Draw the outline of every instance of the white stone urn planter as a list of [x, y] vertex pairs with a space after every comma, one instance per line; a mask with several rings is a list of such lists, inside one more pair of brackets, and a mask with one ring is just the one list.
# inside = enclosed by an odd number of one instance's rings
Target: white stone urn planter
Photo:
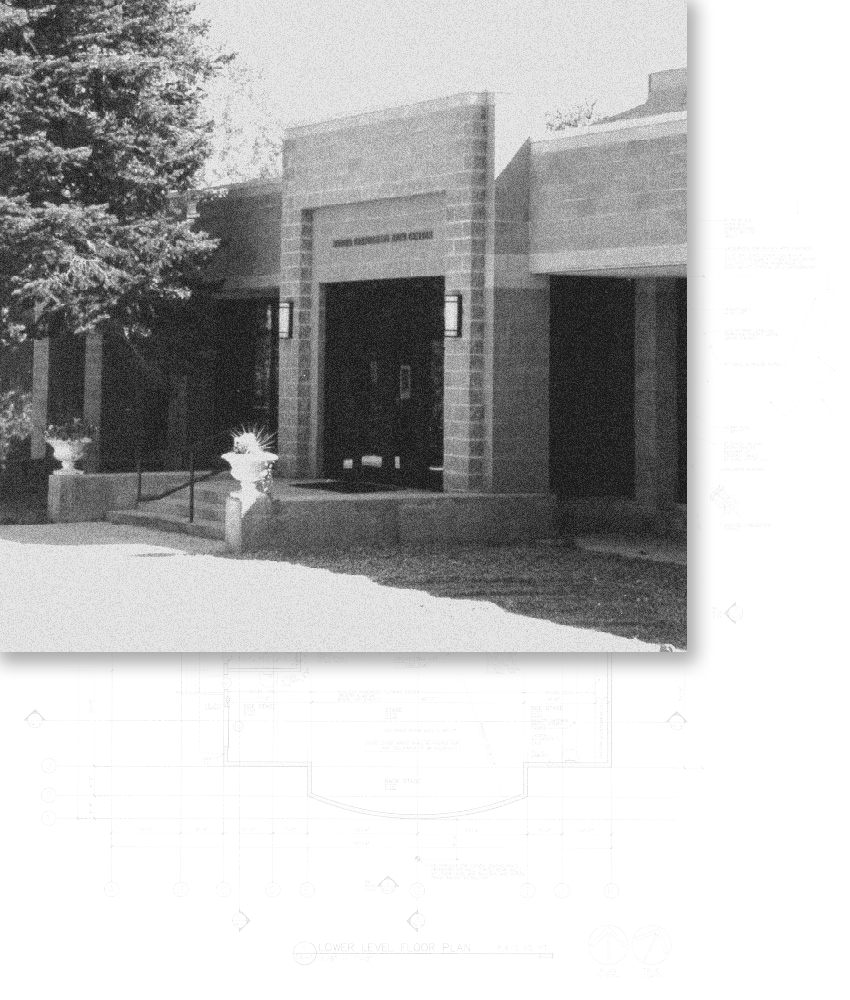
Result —
[[56, 459], [61, 462], [62, 468], [55, 471], [52, 475], [83, 475], [83, 470], [76, 468], [76, 463], [84, 457], [87, 448], [93, 439], [89, 437], [83, 437], [74, 439], [46, 438], [45, 440], [52, 448]]
[[241, 501], [243, 512], [247, 511], [262, 495], [257, 485], [264, 477], [269, 466], [278, 460], [279, 456], [273, 453], [264, 451], [254, 452], [229, 452], [220, 456], [230, 464], [230, 474], [240, 483], [240, 489], [230, 494]]

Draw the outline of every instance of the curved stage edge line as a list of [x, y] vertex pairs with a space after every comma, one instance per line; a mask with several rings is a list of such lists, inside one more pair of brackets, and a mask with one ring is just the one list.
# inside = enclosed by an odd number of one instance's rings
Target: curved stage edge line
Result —
[[483, 813], [490, 812], [503, 808], [517, 802], [524, 802], [528, 797], [528, 789], [526, 788], [517, 795], [511, 795], [485, 806], [474, 806], [470, 809], [456, 809], [449, 812], [439, 813], [402, 813], [386, 812], [380, 809], [367, 809], [363, 806], [356, 806], [311, 791], [307, 791], [307, 798], [359, 816], [369, 816], [376, 819], [411, 820], [419, 819], [425, 821], [451, 820], [462, 819], [467, 816], [479, 816]]

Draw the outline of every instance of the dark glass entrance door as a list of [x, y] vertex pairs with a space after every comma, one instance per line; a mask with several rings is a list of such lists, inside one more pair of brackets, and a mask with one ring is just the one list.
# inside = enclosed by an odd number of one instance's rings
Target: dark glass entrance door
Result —
[[442, 392], [443, 368], [442, 307], [445, 283], [441, 277], [333, 284], [325, 286], [325, 400], [324, 445], [325, 473], [329, 478], [411, 486], [440, 488], [442, 458]]

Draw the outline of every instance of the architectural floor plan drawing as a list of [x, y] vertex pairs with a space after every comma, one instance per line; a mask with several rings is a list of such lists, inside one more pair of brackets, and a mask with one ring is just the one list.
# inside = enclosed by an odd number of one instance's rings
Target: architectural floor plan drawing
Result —
[[226, 950], [270, 940], [289, 977], [315, 965], [336, 976], [342, 966], [428, 955], [484, 962], [487, 976], [507, 960], [569, 963], [581, 975], [636, 982], [666, 976], [675, 964], [677, 884], [668, 867], [680, 792], [700, 767], [699, 698], [685, 688], [685, 671], [667, 662], [639, 674], [600, 655], [532, 665], [515, 656], [393, 658], [357, 670], [328, 656], [177, 656], [144, 676], [101, 659], [51, 673], [51, 684], [21, 685], [30, 698], [16, 725], [26, 733], [27, 826], [43, 853], [69, 872], [49, 890], [58, 909], [81, 905], [95, 925], [131, 926], [149, 912], [179, 934], [211, 934]]

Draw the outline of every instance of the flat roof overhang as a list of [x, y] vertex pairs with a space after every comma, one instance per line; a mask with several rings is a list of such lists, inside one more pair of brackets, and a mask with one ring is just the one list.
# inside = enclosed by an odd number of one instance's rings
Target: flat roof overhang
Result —
[[661, 243], [610, 244], [589, 248], [570, 247], [569, 224], [560, 248], [549, 239], [549, 248], [535, 250], [537, 213], [551, 212], [540, 184], [541, 171], [567, 153], [596, 149], [598, 155], [621, 144], [683, 136], [687, 134], [687, 111], [682, 111], [598, 124], [557, 134], [531, 143], [532, 169], [531, 180], [532, 213], [530, 223], [530, 240], [529, 269], [532, 275], [559, 275], [626, 277], [687, 277], [687, 242]]
[[554, 274], [584, 276], [660, 277], [664, 276], [687, 277], [687, 244], [664, 245], [623, 246], [585, 250], [568, 250], [559, 252], [531, 253], [529, 259], [530, 273], [537, 275], [550, 275]]

